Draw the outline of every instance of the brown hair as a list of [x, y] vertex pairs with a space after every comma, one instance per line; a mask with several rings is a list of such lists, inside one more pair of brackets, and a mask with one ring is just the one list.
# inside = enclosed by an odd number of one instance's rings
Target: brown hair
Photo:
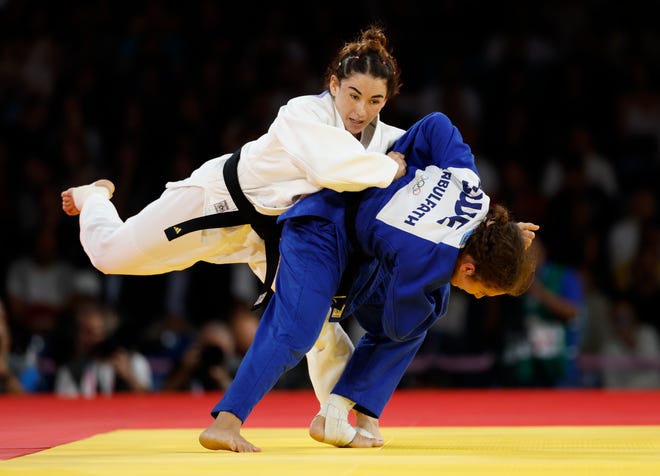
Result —
[[511, 220], [507, 209], [500, 205], [493, 205], [489, 211], [484, 222], [477, 227], [468, 239], [462, 252], [470, 255], [474, 260], [476, 269], [474, 278], [491, 287], [513, 296], [519, 296], [525, 292], [532, 283], [536, 266], [536, 262], [533, 252], [526, 249], [522, 237], [522, 233], [516, 222]]
[[351, 42], [347, 42], [337, 53], [327, 69], [326, 76], [326, 84], [329, 84], [330, 76], [335, 75], [340, 81], [357, 73], [367, 74], [376, 78], [382, 78], [386, 80], [387, 86], [387, 99], [394, 97], [399, 93], [401, 86], [400, 71], [396, 60], [392, 54], [383, 27], [373, 25], [361, 31], [359, 38]]

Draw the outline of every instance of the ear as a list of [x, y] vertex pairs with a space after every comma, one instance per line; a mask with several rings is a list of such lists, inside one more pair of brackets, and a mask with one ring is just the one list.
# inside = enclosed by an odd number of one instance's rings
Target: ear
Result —
[[329, 87], [330, 92], [333, 97], [336, 97], [339, 87], [339, 80], [337, 76], [333, 74], [333, 75], [330, 76]]
[[464, 261], [461, 265], [461, 271], [467, 276], [473, 276], [475, 272], [475, 266], [473, 262], [471, 261]]

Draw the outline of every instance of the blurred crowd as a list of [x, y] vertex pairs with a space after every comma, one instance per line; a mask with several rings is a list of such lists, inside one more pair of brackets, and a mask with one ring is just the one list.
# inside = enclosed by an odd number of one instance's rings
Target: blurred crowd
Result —
[[[403, 72], [403, 91], [384, 108], [383, 121], [404, 128], [431, 111], [444, 111], [457, 126], [474, 152], [485, 190], [522, 220], [542, 225], [535, 246], [539, 261], [537, 279], [524, 297], [473, 300], [456, 289], [448, 314], [433, 328], [401, 385], [405, 387], [525, 387], [660, 388], [660, 234], [658, 206], [660, 175], [660, 37], [651, 2], [577, 1], [433, 2], [367, 1], [333, 7], [296, 1], [255, 11], [254, 5], [233, 4], [232, 12], [220, 1], [181, 2], [85, 0], [0, 0], [0, 212], [4, 222], [0, 251], [0, 393], [53, 392], [68, 396], [91, 396], [122, 391], [209, 391], [226, 389], [255, 332], [260, 315], [250, 309], [259, 284], [246, 267], [198, 264], [185, 271], [155, 276], [106, 276], [93, 269], [79, 243], [77, 221], [61, 212], [60, 190], [106, 177], [116, 183], [115, 205], [125, 219], [161, 194], [166, 182], [186, 177], [205, 160], [231, 151], [264, 132], [288, 97], [322, 91], [324, 68], [334, 50], [373, 20], [384, 24]], [[282, 388], [309, 387], [304, 361], [277, 383]], [[360, 329], [350, 320], [344, 323], [354, 339], [360, 338]]]

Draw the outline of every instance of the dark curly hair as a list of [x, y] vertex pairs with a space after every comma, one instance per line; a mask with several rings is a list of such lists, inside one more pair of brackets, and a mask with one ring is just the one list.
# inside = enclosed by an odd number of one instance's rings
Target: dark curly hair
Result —
[[536, 265], [534, 254], [525, 248], [522, 233], [516, 222], [510, 219], [510, 215], [507, 209], [500, 205], [493, 205], [489, 211], [485, 220], [474, 231], [468, 239], [462, 252], [470, 255], [475, 262], [475, 273], [474, 278], [492, 288], [513, 296], [519, 296], [527, 290], [533, 281]]
[[332, 75], [336, 76], [340, 81], [357, 73], [367, 74], [376, 78], [382, 78], [386, 80], [387, 86], [387, 100], [399, 94], [402, 85], [398, 64], [389, 47], [388, 40], [382, 27], [373, 24], [361, 32], [359, 38], [351, 42], [347, 42], [337, 53], [327, 69], [326, 76], [326, 84], [328, 84]]

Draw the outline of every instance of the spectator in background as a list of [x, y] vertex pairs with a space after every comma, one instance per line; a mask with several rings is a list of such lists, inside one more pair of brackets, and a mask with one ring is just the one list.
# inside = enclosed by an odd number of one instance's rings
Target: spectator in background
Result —
[[[166, 381], [179, 365], [179, 360], [184, 358], [188, 349], [198, 338], [199, 329], [204, 328], [209, 320], [220, 322], [224, 330], [228, 335], [235, 358], [239, 360], [244, 356], [253, 340], [259, 321], [259, 312], [251, 310], [249, 303], [253, 302], [258, 293], [259, 282], [247, 265], [221, 266], [200, 262], [187, 269], [167, 274], [163, 295], [160, 299], [162, 303], [162, 312], [144, 329], [141, 348], [149, 359], [154, 372], [155, 388], [160, 389], [164, 387]], [[136, 326], [130, 315], [137, 317], [140, 322], [137, 327], [144, 326], [144, 319], [135, 313], [133, 304], [131, 311], [121, 315]], [[132, 302], [130, 299], [124, 306], [127, 311]], [[160, 307], [153, 299], [150, 304]]]
[[501, 203], [505, 203], [520, 216], [529, 216], [536, 223], [542, 223], [546, 222], [547, 200], [538, 189], [533, 178], [520, 161], [516, 160], [515, 158], [507, 157], [498, 164], [499, 176], [498, 187], [495, 191], [493, 200]]
[[[576, 166], [581, 169], [585, 179], [585, 186], [609, 202], [615, 198], [619, 192], [619, 186], [615, 169], [611, 160], [605, 157], [597, 150], [593, 134], [585, 124], [575, 124], [568, 131], [568, 141], [567, 148], [571, 154], [570, 159], [576, 162]], [[547, 161], [541, 180], [544, 195], [550, 198], [560, 191], [563, 185], [565, 172], [561, 160], [555, 158]]]
[[237, 264], [222, 266], [204, 262], [200, 262], [187, 269], [170, 273], [166, 277], [166, 287], [164, 308], [166, 316], [183, 319], [196, 326], [200, 326], [209, 320], [211, 311], [213, 317], [224, 322], [231, 334], [239, 354], [244, 355], [251, 343], [259, 322], [259, 313], [251, 309], [248, 303], [252, 303], [258, 295], [259, 281], [246, 264]]
[[163, 386], [163, 390], [170, 391], [189, 390], [193, 391], [226, 390], [229, 386], [240, 361], [240, 357], [236, 353], [235, 342], [230, 330], [223, 321], [212, 320], [202, 324], [197, 338], [185, 352], [178, 364], [167, 378]]
[[166, 274], [163, 293], [157, 300], [152, 299], [148, 305], [152, 308], [162, 308], [156, 318], [145, 327], [146, 313], [136, 313], [134, 299], [127, 299], [123, 306], [126, 311], [120, 313], [132, 326], [145, 328], [141, 347], [152, 364], [157, 389], [162, 388], [165, 380], [169, 377], [188, 348], [197, 338], [198, 330], [211, 319], [221, 322], [228, 333], [238, 359], [242, 358], [251, 344], [259, 322], [259, 312], [251, 309], [248, 303], [252, 303], [258, 295], [259, 281], [247, 265], [239, 264], [222, 266], [200, 262], [187, 269]]
[[57, 395], [71, 397], [94, 397], [100, 394], [109, 395], [118, 392], [146, 392], [152, 389], [152, 373], [148, 360], [139, 352], [129, 348], [122, 340], [118, 328], [118, 317], [108, 309], [92, 300], [79, 305], [73, 312], [73, 325], [74, 333], [69, 342], [62, 342], [58, 349], [62, 351], [70, 350], [69, 355], [60, 355], [55, 379], [54, 390]]
[[625, 58], [625, 64], [622, 89], [613, 102], [616, 111], [615, 122], [618, 143], [621, 150], [617, 163], [617, 167], [622, 180], [631, 190], [643, 183], [652, 186], [657, 186], [660, 169], [660, 103], [660, 92], [656, 75], [655, 54], [647, 59], [638, 55], [630, 55]]
[[62, 315], [68, 308], [73, 292], [75, 273], [73, 266], [58, 255], [57, 237], [54, 230], [48, 227], [39, 228], [28, 254], [16, 257], [10, 262], [7, 277], [7, 302], [12, 324], [13, 334], [19, 347], [25, 348], [34, 336], [47, 341], [50, 337]]
[[[642, 187], [632, 192], [629, 196], [624, 215], [614, 222], [610, 228], [607, 237], [607, 248], [610, 259], [611, 272], [615, 289], [621, 293], [632, 287], [633, 264], [642, 246], [643, 238], [647, 229], [652, 234], [652, 229], [657, 227], [657, 201], [652, 188]], [[651, 234], [646, 236], [650, 238]]]
[[515, 344], [526, 350], [515, 352], [510, 349], [504, 350], [516, 355], [517, 360], [509, 361], [509, 365], [513, 365], [512, 373], [514, 383], [519, 386], [547, 387], [566, 386], [575, 386], [579, 385], [578, 360], [580, 328], [585, 317], [584, 312], [585, 303], [583, 286], [580, 274], [576, 268], [559, 264], [549, 259], [545, 244], [537, 237], [533, 245], [538, 250], [536, 279], [522, 301], [522, 313], [523, 325], [526, 332], [527, 346], [521, 346], [519, 341]]
[[585, 306], [587, 318], [581, 335], [579, 352], [580, 356], [581, 386], [592, 388], [598, 388], [603, 386], [603, 374], [602, 357], [606, 345], [613, 339], [614, 331], [610, 314], [614, 300], [611, 292], [600, 288], [595, 284], [599, 280], [607, 280], [606, 276], [596, 277], [592, 270], [587, 269], [583, 276], [585, 295]]

